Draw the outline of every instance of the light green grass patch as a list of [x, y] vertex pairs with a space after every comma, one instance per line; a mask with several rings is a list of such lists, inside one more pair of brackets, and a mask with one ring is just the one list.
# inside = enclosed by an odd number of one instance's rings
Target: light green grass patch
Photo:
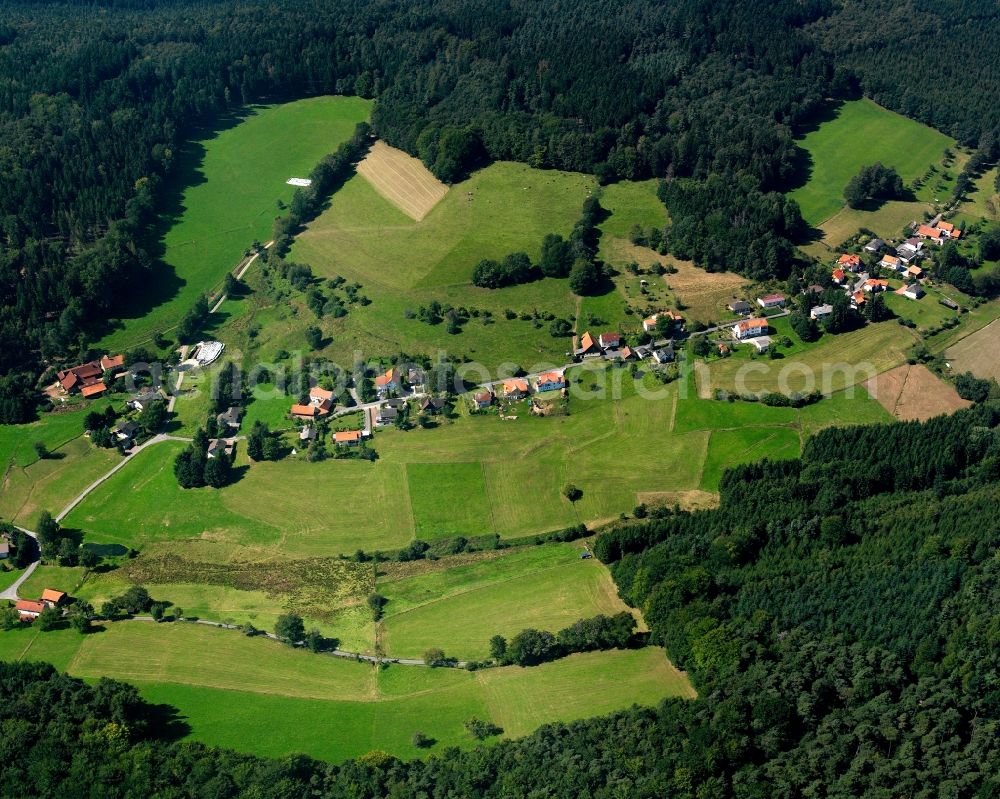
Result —
[[486, 534], [493, 530], [492, 516], [481, 462], [464, 463], [409, 463], [406, 468], [411, 503], [413, 511], [416, 538], [427, 541], [461, 535], [469, 536]]
[[709, 443], [708, 454], [700, 481], [700, 489], [708, 491], [718, 491], [721, 478], [724, 471], [733, 465], [758, 461], [765, 457], [771, 460], [796, 459], [800, 453], [800, 439], [797, 431], [786, 428], [745, 428], [743, 429], [713, 431]]
[[384, 624], [386, 653], [400, 657], [420, 657], [428, 648], [441, 647], [450, 655], [462, 659], [481, 659], [487, 657], [489, 639], [497, 633], [509, 637], [528, 627], [555, 632], [580, 619], [600, 614], [610, 615], [628, 610], [618, 597], [607, 569], [597, 561], [580, 559], [580, 545], [554, 544], [520, 549], [497, 558], [475, 560], [467, 564], [379, 584], [377, 589], [389, 599]]
[[268, 241], [279, 201], [290, 202], [294, 189], [285, 183], [289, 177], [305, 177], [324, 155], [331, 153], [352, 134], [356, 124], [368, 118], [371, 102], [358, 97], [318, 97], [280, 105], [253, 107], [242, 120], [185, 147], [178, 156], [177, 180], [182, 182], [178, 204], [182, 211], [163, 236], [165, 270], [151, 282], [163, 299], [153, 308], [136, 308], [119, 329], [109, 334], [97, 346], [116, 350], [147, 343], [154, 331], [170, 331], [199, 296], [218, 288], [226, 272], [233, 268], [254, 240]]
[[834, 117], [803, 137], [798, 143], [811, 157], [811, 173], [807, 182], [790, 193], [790, 197], [798, 202], [806, 221], [815, 225], [833, 216], [844, 206], [843, 189], [863, 166], [879, 162], [895, 168], [907, 184], [922, 176], [931, 165], [939, 164], [946, 148], [956, 145], [952, 139], [926, 126], [883, 108], [868, 99], [843, 103], [835, 112]]

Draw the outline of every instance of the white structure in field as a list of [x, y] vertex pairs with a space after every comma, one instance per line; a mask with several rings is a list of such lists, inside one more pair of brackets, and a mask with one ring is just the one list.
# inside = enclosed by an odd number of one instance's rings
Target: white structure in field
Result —
[[222, 353], [225, 347], [224, 343], [216, 341], [204, 341], [198, 343], [193, 350], [191, 358], [196, 361], [198, 365], [203, 367], [215, 361]]
[[293, 186], [300, 187], [310, 187], [312, 182], [311, 179], [301, 178], [296, 178], [294, 177], [287, 180], [286, 183]]

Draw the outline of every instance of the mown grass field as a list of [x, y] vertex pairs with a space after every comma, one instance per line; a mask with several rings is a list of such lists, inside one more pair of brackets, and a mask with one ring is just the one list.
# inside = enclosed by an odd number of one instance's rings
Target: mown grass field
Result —
[[163, 624], [122, 621], [83, 637], [71, 629], [40, 633], [28, 628], [0, 634], [0, 658], [47, 660], [77, 676], [89, 679], [104, 676], [135, 682], [148, 700], [176, 707], [191, 739], [267, 756], [282, 756], [296, 751], [337, 762], [378, 748], [403, 758], [427, 753], [412, 746], [411, 735], [418, 729], [438, 741], [431, 753], [448, 746], [470, 746], [475, 743], [462, 726], [472, 716], [493, 719], [512, 737], [524, 735], [543, 723], [601, 714], [636, 704], [655, 704], [665, 697], [693, 697], [689, 682], [671, 667], [660, 648], [579, 655], [531, 669], [505, 668], [476, 673], [395, 666], [382, 671], [369, 665], [295, 650], [272, 641], [246, 638], [238, 633], [185, 623]]
[[799, 144], [809, 156], [810, 170], [806, 183], [789, 194], [797, 201], [807, 222], [817, 225], [835, 215], [844, 205], [843, 191], [849, 181], [862, 167], [879, 161], [895, 168], [907, 184], [925, 174], [930, 166], [940, 164], [945, 150], [955, 144], [949, 137], [926, 126], [883, 108], [868, 99], [844, 103], [835, 110], [832, 119], [824, 122], [801, 138]]
[[244, 251], [255, 240], [268, 241], [279, 201], [290, 202], [294, 189], [286, 184], [287, 178], [305, 176], [318, 161], [350, 136], [356, 124], [368, 118], [371, 102], [357, 97], [320, 97], [280, 105], [251, 107], [227, 126], [185, 146], [177, 156], [176, 207], [167, 209], [163, 218], [163, 262], [145, 297], [138, 299], [120, 326], [95, 346], [117, 350], [147, 343], [154, 331], [169, 331], [192, 305], [197, 297], [218, 288], [225, 274], [241, 260]]
[[492, 552], [449, 567], [447, 560], [432, 564], [421, 564], [414, 570], [391, 571], [377, 582], [377, 591], [388, 598], [382, 641], [387, 653], [397, 657], [420, 657], [430, 647], [442, 647], [449, 655], [462, 659], [484, 659], [489, 655], [488, 641], [496, 633], [509, 637], [527, 627], [555, 632], [580, 619], [603, 613], [609, 615], [626, 610], [604, 565], [593, 559], [580, 559], [581, 544], [550, 544], [536, 547], [530, 546], [495, 556]]

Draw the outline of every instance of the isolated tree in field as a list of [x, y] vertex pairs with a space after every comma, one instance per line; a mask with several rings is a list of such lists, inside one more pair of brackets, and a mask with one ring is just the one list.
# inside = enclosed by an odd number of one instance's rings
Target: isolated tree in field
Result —
[[564, 319], [558, 318], [551, 322], [549, 329], [550, 335], [557, 338], [569, 336], [572, 332], [572, 326], [570, 322]]
[[306, 342], [311, 349], [316, 350], [320, 349], [322, 343], [323, 337], [322, 331], [317, 326], [310, 326], [305, 333]]
[[903, 181], [894, 168], [885, 166], [879, 162], [875, 164], [864, 166], [845, 188], [844, 195], [849, 207], [856, 209], [861, 207], [871, 200], [881, 200], [902, 199], [905, 192]]
[[17, 610], [13, 607], [0, 608], [0, 631], [8, 631], [16, 628], [20, 623], [20, 616]]
[[421, 748], [430, 748], [437, 742], [433, 738], [420, 731], [415, 731], [411, 738], [411, 742], [414, 747]]
[[567, 483], [562, 490], [563, 496], [567, 498], [570, 502], [574, 503], [582, 497], [583, 493], [574, 483]]
[[299, 616], [295, 614], [285, 614], [278, 617], [275, 627], [275, 635], [281, 640], [289, 644], [295, 644], [304, 639], [305, 635], [305, 631], [303, 619]]
[[501, 735], [504, 729], [490, 722], [475, 717], [466, 721], [464, 725], [471, 735], [477, 740], [483, 740], [489, 737]]
[[45, 443], [41, 441], [36, 441], [33, 446], [36, 456], [40, 459], [46, 459], [49, 455], [49, 451]]
[[428, 666], [435, 667], [444, 665], [448, 662], [445, 654], [443, 650], [439, 648], [430, 648], [425, 652], [423, 657], [424, 663]]
[[67, 567], [77, 566], [79, 553], [79, 546], [72, 538], [66, 537], [60, 540], [58, 552], [58, 562], [60, 566]]
[[494, 635], [490, 640], [489, 644], [490, 652], [490, 658], [498, 662], [504, 662], [507, 651], [507, 642], [504, 636], [500, 635]]
[[377, 621], [381, 619], [384, 613], [384, 608], [388, 602], [387, 598], [377, 593], [373, 593], [368, 596], [367, 603], [372, 612], [373, 620]]

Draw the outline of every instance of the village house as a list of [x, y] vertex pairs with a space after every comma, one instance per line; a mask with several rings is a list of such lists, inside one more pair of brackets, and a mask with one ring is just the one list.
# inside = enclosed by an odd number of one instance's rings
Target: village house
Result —
[[326, 416], [332, 411], [334, 403], [334, 392], [315, 386], [309, 389], [309, 404], [317, 409], [317, 416]]
[[18, 600], [15, 605], [21, 621], [32, 622], [47, 608], [46, 604], [40, 601], [28, 600]]
[[57, 372], [57, 380], [62, 390], [67, 393], [78, 391], [85, 397], [97, 396], [107, 390], [106, 386], [102, 379], [105, 372], [111, 372], [121, 369], [124, 364], [124, 355], [104, 355], [100, 359], [92, 361]]
[[520, 378], [514, 378], [506, 381], [502, 384], [502, 393], [504, 398], [508, 400], [514, 400], [521, 399], [529, 395], [530, 390], [527, 380]]
[[842, 268], [852, 272], [858, 272], [862, 267], [861, 257], [855, 254], [845, 253], [838, 258], [837, 265]]
[[921, 257], [923, 245], [923, 242], [918, 238], [912, 237], [897, 248], [897, 255], [903, 263], [909, 265], [915, 260]]
[[770, 294], [757, 298], [757, 304], [764, 309], [771, 309], [784, 307], [786, 299], [783, 295], [777, 294]]
[[874, 238], [863, 247], [864, 251], [872, 254], [876, 254], [886, 247], [886, 245], [884, 241], [879, 238]]
[[940, 245], [943, 243], [944, 237], [942, 231], [937, 228], [931, 227], [927, 225], [919, 225], [916, 231], [918, 237], [925, 240], [929, 240], [936, 244]]
[[855, 291], [852, 295], [852, 308], [859, 309], [866, 301], [863, 291]]
[[672, 311], [665, 311], [653, 315], [643, 320], [643, 330], [648, 333], [656, 333], [658, 320], [662, 317], [666, 317], [673, 323], [672, 328], [683, 324], [684, 320], [682, 316]]
[[243, 411], [242, 407], [238, 406], [231, 406], [224, 412], [217, 415], [217, 422], [220, 428], [227, 428], [235, 430], [240, 427], [240, 421]]
[[810, 317], [815, 320], [818, 320], [830, 315], [833, 311], [833, 306], [829, 304], [817, 305], [810, 310]]
[[622, 336], [616, 332], [599, 333], [598, 344], [602, 350], [616, 350], [620, 348]]
[[317, 439], [317, 432], [316, 428], [310, 425], [305, 426], [303, 426], [299, 434], [299, 440], [302, 442], [308, 442]]
[[91, 399], [103, 395], [107, 390], [107, 386], [102, 382], [98, 382], [93, 384], [83, 386], [80, 390], [81, 396], [86, 399]]
[[383, 374], [376, 377], [374, 382], [377, 393], [380, 397], [384, 397], [389, 394], [400, 390], [401, 384], [398, 372], [395, 368], [390, 368]]
[[359, 446], [362, 440], [362, 431], [356, 430], [350, 431], [338, 431], [334, 433], [334, 441], [337, 446]]
[[58, 606], [64, 602], [67, 596], [65, 592], [52, 589], [45, 588], [42, 592], [40, 600], [47, 605]]
[[112, 356], [106, 354], [100, 358], [100, 365], [103, 371], [108, 372], [114, 372], [125, 368], [125, 359], [123, 354], [120, 354]]
[[601, 357], [602, 353], [600, 346], [587, 330], [580, 336], [579, 343], [580, 346], [573, 352], [576, 359]]
[[837, 268], [832, 273], [831, 278], [834, 283], [838, 285], [842, 285], [846, 279], [846, 274], [843, 269]]
[[5, 540], [7, 539], [0, 538], [0, 560], [8, 559], [10, 555], [10, 544]]
[[768, 320], [761, 318], [753, 318], [741, 321], [732, 327], [732, 334], [735, 339], [740, 340], [744, 340], [761, 336], [767, 333], [769, 326]]
[[233, 453], [233, 445], [225, 439], [217, 438], [210, 441], [206, 454], [207, 458], [214, 458], [223, 453], [227, 456], [231, 458]]
[[562, 374], [556, 371], [552, 371], [539, 375], [535, 382], [535, 392], [543, 392], [560, 389], [565, 386], [565, 381]]
[[636, 351], [629, 347], [630, 346], [625, 346], [619, 351], [617, 355], [623, 360], [629, 361], [630, 360], [635, 360], [639, 357]]
[[290, 415], [295, 418], [300, 419], [312, 420], [316, 418], [318, 414], [318, 408], [314, 406], [310, 405], [293, 404], [290, 409]]
[[407, 382], [411, 387], [418, 388], [423, 388], [426, 381], [426, 373], [422, 370], [418, 368], [409, 368], [407, 375]]
[[750, 344], [755, 348], [758, 354], [761, 354], [767, 351], [771, 345], [771, 339], [766, 336], [762, 336], [750, 340]]
[[730, 312], [743, 316], [750, 314], [754, 307], [748, 302], [744, 300], [740, 300], [729, 304], [727, 307]]
[[489, 389], [474, 393], [473, 399], [475, 404], [478, 409], [482, 409], [490, 407], [494, 401], [494, 395]]
[[673, 339], [671, 339], [666, 346], [653, 350], [652, 357], [656, 363], [661, 365], [673, 362], [675, 359], [675, 351]]
[[942, 237], [952, 240], [956, 240], [960, 238], [963, 232], [952, 223], [943, 221], [939, 221], [936, 225], [936, 229], [941, 233]]
[[914, 265], [907, 268], [905, 273], [907, 277], [918, 280], [922, 277], [924, 273], [921, 267]]
[[447, 405], [447, 400], [443, 397], [425, 397], [418, 408], [421, 412], [432, 415], [435, 415], [443, 411]]
[[903, 292], [903, 296], [913, 300], [917, 300], [924, 296], [925, 293], [922, 287], [917, 283], [913, 283], [906, 287]]
[[899, 271], [904, 268], [899, 257], [889, 254], [884, 255], [879, 263], [879, 266], [897, 271]]
[[876, 293], [887, 290], [889, 286], [888, 280], [869, 278], [864, 282], [863, 290], [870, 293]]
[[127, 421], [119, 424], [114, 430], [115, 438], [127, 448], [130, 447], [141, 429], [138, 423], [131, 421]]
[[156, 390], [149, 389], [139, 393], [126, 402], [126, 407], [134, 410], [141, 411], [146, 407], [155, 402], [163, 400], [163, 396]]
[[375, 424], [382, 426], [395, 423], [400, 414], [396, 407], [386, 404], [375, 409], [374, 414]]
[[825, 290], [823, 286], [816, 284], [812, 284], [802, 290], [802, 295], [821, 295]]

